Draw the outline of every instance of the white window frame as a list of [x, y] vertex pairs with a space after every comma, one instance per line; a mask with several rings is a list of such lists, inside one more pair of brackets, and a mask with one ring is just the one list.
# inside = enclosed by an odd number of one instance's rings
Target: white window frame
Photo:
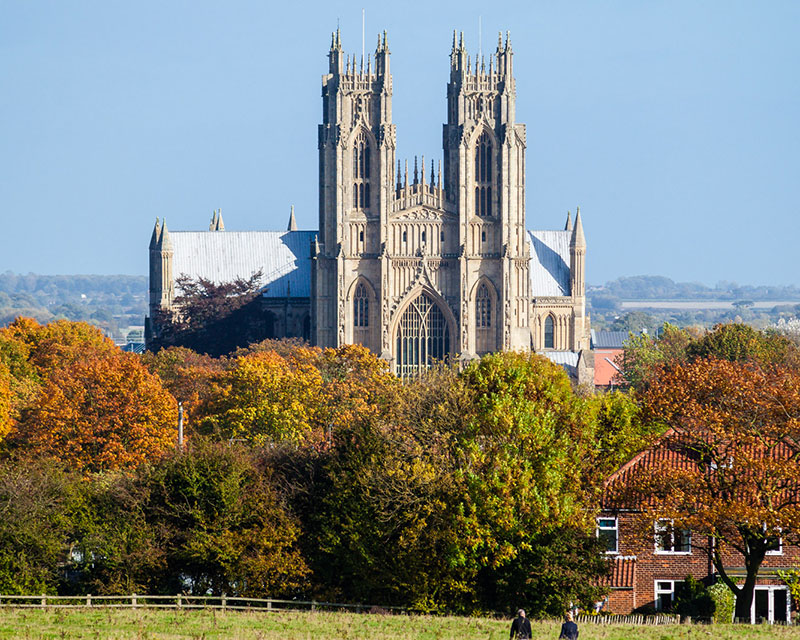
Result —
[[[766, 556], [779, 556], [783, 555], [782, 535], [777, 536], [778, 545], [777, 549], [768, 549], [765, 553]], [[767, 527], [765, 523], [762, 527], [765, 534], [765, 536], [767, 532]], [[777, 531], [781, 531], [779, 527]]]
[[[604, 553], [608, 555], [617, 555], [619, 552], [619, 523], [618, 518], [614, 516], [608, 517], [598, 516], [596, 519], [596, 536], [599, 540], [601, 530], [606, 531], [614, 531], [615, 548], [612, 550], [605, 550]], [[604, 520], [608, 521], [612, 519], [614, 523], [613, 527], [605, 526], [601, 526], [600, 522]]]
[[[691, 534], [690, 530], [682, 529], [679, 531], [685, 531], [688, 537], [688, 549], [684, 551], [675, 551], [675, 535], [674, 520], [663, 518], [655, 521], [654, 526], [654, 553], [658, 555], [691, 555], [692, 551]], [[670, 533], [671, 549], [660, 548], [659, 543], [667, 522], [670, 529]]]
[[788, 592], [788, 588], [784, 585], [755, 585], [750, 614], [751, 624], [756, 624], [756, 602], [755, 591], [768, 591], [768, 616], [767, 620], [771, 625], [775, 622], [774, 599], [773, 592], [778, 591], [786, 591], [786, 609], [785, 620], [791, 621], [791, 596]]
[[[662, 611], [662, 605], [660, 596], [668, 594], [672, 596], [672, 601], [674, 602], [677, 587], [685, 582], [684, 580], [664, 579], [656, 579], [654, 582], [654, 600], [656, 611]], [[659, 583], [669, 583], [670, 585], [669, 589], [659, 589]]]

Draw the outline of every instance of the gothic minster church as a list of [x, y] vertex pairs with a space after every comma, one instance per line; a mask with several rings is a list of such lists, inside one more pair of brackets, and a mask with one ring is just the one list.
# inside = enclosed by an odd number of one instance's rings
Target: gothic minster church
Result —
[[322, 123], [319, 127], [319, 230], [297, 231], [292, 210], [287, 231], [226, 232], [220, 212], [215, 211], [208, 231], [170, 231], [157, 221], [150, 243], [150, 314], [172, 307], [180, 274], [221, 282], [262, 272], [264, 337], [302, 337], [323, 348], [358, 342], [389, 362], [399, 376], [411, 376], [438, 360], [467, 360], [498, 350], [536, 350], [565, 367], [578, 382], [591, 382], [593, 367], [585, 293], [585, 241], [579, 210], [573, 225], [569, 215], [564, 230], [527, 231], [525, 212], [526, 125], [516, 122], [512, 45], [507, 35], [489, 59], [471, 62], [461, 39], [453, 40], [447, 96], [447, 122], [443, 128], [443, 162], [409, 166], [396, 159], [396, 128], [392, 121], [392, 79], [386, 34], [380, 37], [373, 57], [360, 61], [344, 55], [338, 30], [331, 39], [328, 73], [322, 79]]

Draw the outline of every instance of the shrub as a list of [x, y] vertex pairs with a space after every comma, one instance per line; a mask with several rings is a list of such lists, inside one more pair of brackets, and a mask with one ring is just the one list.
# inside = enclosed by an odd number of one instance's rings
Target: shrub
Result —
[[730, 623], [733, 618], [735, 603], [735, 596], [728, 586], [721, 582], [717, 582], [706, 590], [714, 601], [715, 609], [713, 616], [714, 623]]

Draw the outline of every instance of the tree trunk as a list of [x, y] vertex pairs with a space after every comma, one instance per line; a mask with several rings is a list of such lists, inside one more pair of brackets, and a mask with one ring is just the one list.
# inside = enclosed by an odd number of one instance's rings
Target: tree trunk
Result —
[[744, 583], [741, 585], [739, 594], [737, 596], [734, 615], [736, 619], [750, 621], [752, 603], [759, 570], [764, 558], [766, 549], [766, 544], [761, 540], [749, 539], [746, 544], [746, 548], [750, 550], [750, 553], [745, 555], [744, 560], [747, 573]]

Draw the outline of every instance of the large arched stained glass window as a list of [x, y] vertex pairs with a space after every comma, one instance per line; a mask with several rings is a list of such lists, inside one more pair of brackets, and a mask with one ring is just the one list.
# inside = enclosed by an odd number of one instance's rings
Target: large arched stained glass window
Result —
[[410, 303], [402, 315], [397, 329], [396, 342], [397, 375], [403, 378], [416, 377], [436, 362], [445, 360], [450, 354], [450, 340], [449, 327], [444, 314], [429, 295], [423, 293]]

